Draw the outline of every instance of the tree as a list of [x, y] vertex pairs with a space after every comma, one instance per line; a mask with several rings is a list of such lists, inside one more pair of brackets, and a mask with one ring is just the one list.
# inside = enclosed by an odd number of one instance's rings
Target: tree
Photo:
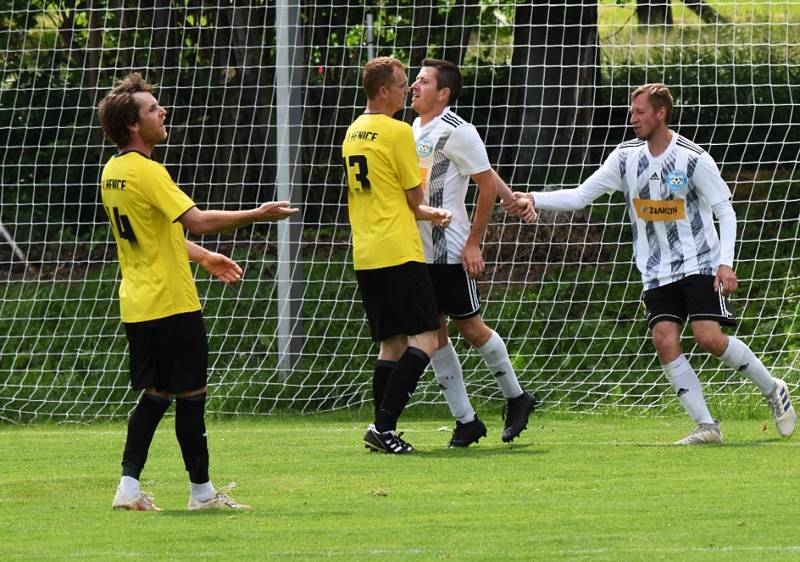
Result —
[[[641, 25], [658, 25], [673, 26], [673, 16], [671, 6], [671, 0], [638, 0], [636, 7], [637, 22]], [[683, 0], [684, 4], [697, 15], [700, 19], [706, 23], [721, 23], [727, 20], [721, 16], [703, 0]]]
[[417, 70], [424, 58], [440, 58], [459, 65], [463, 63], [465, 53], [473, 30], [478, 27], [479, 7], [479, 0], [465, 0], [446, 7], [427, 1], [415, 0], [413, 8], [413, 32], [409, 38], [410, 52], [410, 68]]
[[542, 172], [563, 172], [564, 166], [582, 162], [587, 144], [595, 88], [599, 80], [599, 57], [596, 3], [582, 0], [569, 0], [562, 4], [518, 4], [514, 14], [514, 41], [509, 102], [518, 112], [513, 120], [519, 126], [507, 125], [502, 145], [508, 148], [502, 156], [503, 165], [512, 166], [512, 182], [529, 182], [531, 173]]
[[673, 23], [673, 16], [671, 6], [671, 0], [638, 0], [636, 7], [636, 12], [637, 20], [639, 25], [662, 25], [671, 26]]
[[[274, 176], [274, 160], [261, 148], [267, 146], [268, 134], [273, 127], [270, 113], [261, 101], [272, 99], [272, 73], [260, 67], [264, 51], [265, 25], [252, 25], [252, 22], [267, 22], [268, 11], [265, 6], [254, 5], [248, 0], [236, 0], [221, 4], [216, 12], [214, 22], [215, 32], [213, 54], [214, 67], [225, 69], [213, 78], [221, 95], [219, 108], [214, 108], [215, 122], [219, 123], [215, 137], [213, 183], [226, 189], [215, 190], [212, 199], [235, 202], [259, 200], [259, 184], [272, 183]], [[256, 189], [245, 198], [243, 190], [247, 185]], [[274, 8], [269, 13], [274, 23]]]

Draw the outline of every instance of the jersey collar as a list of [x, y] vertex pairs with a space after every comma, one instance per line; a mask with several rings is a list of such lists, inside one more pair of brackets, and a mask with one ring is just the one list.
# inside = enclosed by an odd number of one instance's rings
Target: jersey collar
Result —
[[133, 153], [137, 153], [144, 157], [144, 158], [151, 159], [150, 157], [139, 151], [134, 149], [130, 149], [126, 150], [121, 150], [114, 154], [114, 157], [120, 157], [133, 152]]
[[670, 142], [666, 149], [658, 156], [653, 156], [650, 150], [649, 145], [646, 141], [645, 145], [645, 149], [650, 160], [655, 162], [663, 160], [672, 150], [676, 144], [678, 139], [678, 133], [670, 129], [671, 134], [672, 132], [672, 137]]
[[445, 115], [450, 112], [450, 106], [446, 106], [442, 111], [442, 112], [433, 118], [427, 123], [424, 125], [420, 125], [420, 129], [427, 129], [433, 126]]

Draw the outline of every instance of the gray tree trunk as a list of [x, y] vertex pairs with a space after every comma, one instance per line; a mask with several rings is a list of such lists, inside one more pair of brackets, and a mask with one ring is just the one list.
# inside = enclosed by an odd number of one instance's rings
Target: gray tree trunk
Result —
[[649, 25], [672, 26], [673, 22], [673, 16], [671, 6], [671, 0], [638, 0], [636, 10], [637, 21], [639, 25]]
[[219, 76], [220, 86], [224, 88], [224, 101], [220, 120], [217, 153], [214, 162], [214, 180], [217, 185], [225, 185], [225, 201], [240, 206], [244, 199], [244, 185], [250, 164], [263, 164], [252, 160], [258, 154], [263, 154], [261, 147], [266, 146], [268, 115], [258, 115], [257, 101], [272, 95], [268, 84], [263, 83], [265, 75], [261, 69], [263, 28], [257, 18], [265, 16], [265, 11], [250, 7], [250, 3], [238, 0], [231, 5], [219, 10], [215, 56], [215, 65], [225, 69]]
[[[105, 93], [99, 83], [99, 72], [102, 62], [101, 54], [103, 41], [102, 26], [102, 15], [100, 10], [96, 8], [95, 0], [90, 0], [86, 3], [89, 16], [89, 32], [87, 48], [83, 52], [82, 68], [85, 69], [82, 75], [82, 82], [81, 86], [88, 106], [95, 109]], [[93, 127], [90, 137], [94, 140], [96, 145], [102, 144], [103, 134], [100, 127]], [[94, 150], [95, 154], [91, 156], [87, 154], [85, 161], [90, 162], [99, 162], [101, 150]]]
[[597, 3], [583, 0], [567, 0], [564, 4], [546, 5], [533, 5], [520, 4], [515, 11], [515, 29], [512, 62], [509, 122], [519, 123], [519, 127], [508, 127], [503, 141], [504, 153], [501, 158], [505, 166], [513, 166], [513, 182], [529, 182], [532, 174], [562, 172], [566, 166], [583, 162], [589, 137], [595, 88], [599, 80], [599, 56], [597, 22]]
[[[673, 26], [673, 16], [671, 6], [671, 0], [638, 0], [636, 8], [637, 22], [641, 25], [660, 25]], [[699, 17], [704, 23], [725, 23], [727, 20], [721, 16], [703, 0], [683, 0], [683, 3]]]
[[702, 0], [683, 0], [683, 3], [697, 15], [700, 19], [706, 23], [723, 23], [727, 22], [727, 19], [723, 17]]

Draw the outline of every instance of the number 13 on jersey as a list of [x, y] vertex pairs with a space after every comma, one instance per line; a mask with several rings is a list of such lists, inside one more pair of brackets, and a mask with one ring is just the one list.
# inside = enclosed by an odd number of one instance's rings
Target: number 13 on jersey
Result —
[[351, 155], [348, 157], [344, 157], [344, 163], [348, 184], [354, 191], [359, 192], [369, 191], [371, 187], [370, 181], [368, 175], [368, 167], [366, 155]]

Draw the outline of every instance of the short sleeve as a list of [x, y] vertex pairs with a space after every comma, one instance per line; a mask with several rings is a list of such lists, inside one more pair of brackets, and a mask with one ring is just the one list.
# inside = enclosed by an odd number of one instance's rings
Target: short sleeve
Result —
[[191, 198], [182, 191], [174, 182], [165, 167], [154, 162], [148, 169], [141, 182], [140, 191], [145, 199], [152, 205], [160, 210], [170, 221], [174, 222], [187, 211], [196, 205]]
[[408, 190], [418, 187], [420, 184], [419, 162], [416, 150], [416, 145], [411, 127], [406, 123], [400, 123], [396, 137], [396, 150], [394, 150], [396, 170], [400, 185], [404, 190]]
[[461, 175], [470, 175], [490, 170], [491, 166], [485, 146], [476, 129], [472, 125], [464, 124], [455, 129], [445, 145], [443, 150], [448, 159], [456, 165]]
[[696, 192], [703, 199], [711, 206], [718, 204], [731, 198], [731, 193], [729, 188], [721, 176], [716, 164], [713, 159], [708, 153], [704, 152], [698, 159], [691, 180]]

